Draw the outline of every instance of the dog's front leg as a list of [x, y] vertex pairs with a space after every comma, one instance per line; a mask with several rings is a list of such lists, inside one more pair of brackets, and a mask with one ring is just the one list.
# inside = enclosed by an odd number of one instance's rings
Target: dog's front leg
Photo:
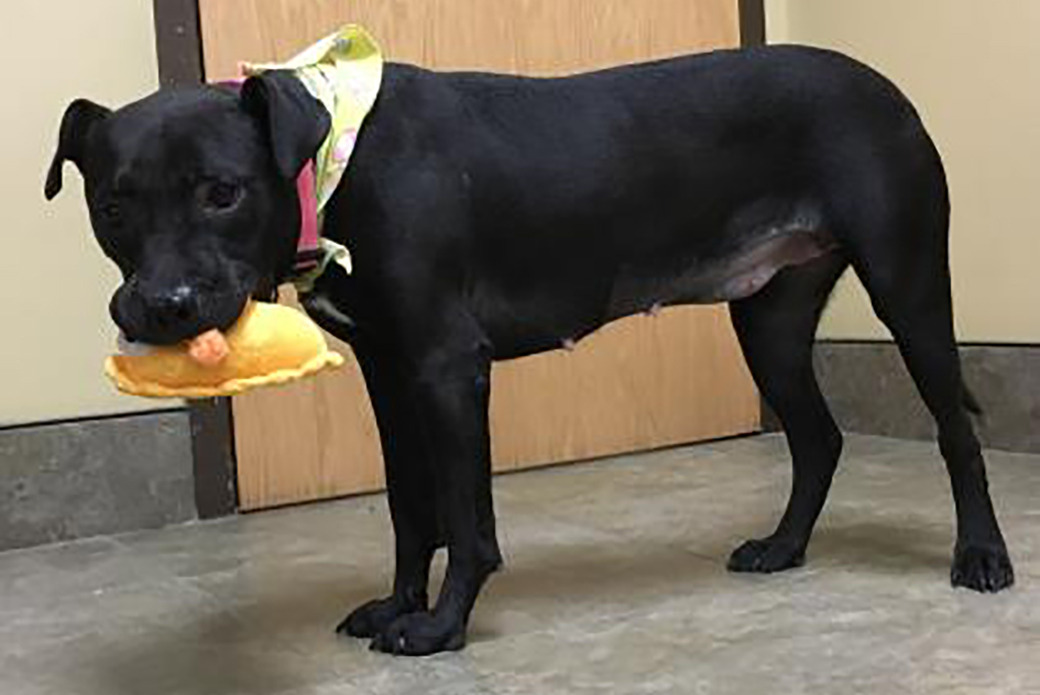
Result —
[[434, 484], [432, 452], [426, 441], [409, 385], [403, 377], [400, 361], [386, 345], [370, 345], [359, 339], [351, 343], [362, 370], [380, 434], [389, 504], [395, 539], [395, 573], [392, 595], [370, 601], [355, 609], [337, 626], [337, 633], [369, 639], [382, 632], [400, 616], [428, 610], [427, 586], [430, 565], [434, 550], [444, 543], [440, 535]]
[[436, 497], [447, 536], [448, 566], [444, 582], [434, 609], [401, 616], [373, 639], [372, 648], [394, 654], [419, 655], [461, 648], [465, 643], [468, 619], [480, 589], [488, 575], [500, 566], [501, 558], [495, 537], [494, 520], [490, 499], [490, 453], [488, 423], [490, 359], [477, 342], [465, 341], [465, 347], [440, 347], [437, 355], [423, 358], [409, 390], [414, 393], [427, 441], [432, 446]]

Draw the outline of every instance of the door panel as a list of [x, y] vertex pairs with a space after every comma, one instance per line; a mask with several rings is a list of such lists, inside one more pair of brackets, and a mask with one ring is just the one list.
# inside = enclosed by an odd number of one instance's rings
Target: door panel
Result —
[[493, 458], [498, 471], [666, 446], [755, 431], [759, 425], [759, 399], [733, 334], [725, 306], [674, 307], [655, 316], [639, 315], [612, 323], [577, 345], [574, 351], [556, 351], [501, 364], [493, 374], [491, 431]]
[[[447, 69], [476, 69], [554, 75], [738, 44], [737, 0], [495, 0], [199, 0], [207, 79], [233, 77], [238, 61], [283, 60], [345, 22], [362, 23], [380, 40], [388, 59]], [[754, 431], [759, 423], [758, 397], [742, 359], [724, 306], [672, 308], [654, 316], [636, 316], [613, 323], [580, 343], [574, 351], [559, 351], [496, 364], [493, 373], [491, 421], [495, 470], [555, 463]], [[343, 370], [311, 381], [235, 397], [234, 412], [241, 506], [250, 509], [377, 489], [383, 484], [378, 437], [358, 366], [351, 360]]]
[[481, 69], [532, 74], [552, 75], [738, 45], [739, 39], [737, 0], [199, 0], [206, 74], [210, 80], [235, 76], [238, 61], [284, 60], [346, 22], [362, 24], [376, 36], [389, 59], [443, 69]]

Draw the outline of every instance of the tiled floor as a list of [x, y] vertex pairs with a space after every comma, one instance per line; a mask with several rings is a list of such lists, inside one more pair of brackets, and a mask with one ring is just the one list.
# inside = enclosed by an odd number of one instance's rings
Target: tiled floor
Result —
[[1040, 693], [1040, 457], [989, 452], [991, 483], [1018, 573], [1017, 587], [996, 597], [952, 590], [948, 583], [952, 507], [942, 463], [933, 445], [852, 435], [806, 567], [776, 576], [728, 575], [723, 566], [728, 553], [741, 539], [769, 531], [786, 497], [788, 460], [780, 437], [761, 436], [501, 477], [495, 487], [506, 570], [492, 579], [475, 611], [465, 652], [406, 660], [370, 653], [363, 642], [336, 638], [331, 629], [351, 607], [384, 591], [388, 582], [390, 531], [382, 497], [371, 497], [0, 555], [0, 692], [4, 695], [274, 695], [381, 694], [730, 693], [743, 695], [813, 693]]

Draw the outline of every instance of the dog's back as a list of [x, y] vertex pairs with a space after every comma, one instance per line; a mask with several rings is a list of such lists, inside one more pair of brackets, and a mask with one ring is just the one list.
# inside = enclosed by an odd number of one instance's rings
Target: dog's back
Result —
[[[609, 320], [661, 304], [728, 301], [755, 293], [782, 267], [813, 258], [835, 246], [842, 232], [830, 217], [834, 210], [829, 190], [850, 166], [870, 166], [855, 154], [865, 149], [887, 150], [905, 180], [908, 161], [924, 161], [933, 149], [911, 105], [891, 83], [860, 63], [832, 51], [786, 46], [744, 51], [729, 50], [620, 67], [560, 78], [535, 78], [471, 72], [438, 73], [398, 64], [389, 64], [372, 131], [359, 143], [356, 165], [362, 175], [400, 158], [421, 168], [395, 174], [397, 200], [413, 197], [408, 190], [430, 185], [437, 190], [437, 223], [451, 224], [436, 239], [446, 242], [461, 233], [467, 239], [474, 306], [502, 356], [538, 351], [584, 335]], [[941, 166], [914, 168], [913, 175], [941, 182]], [[910, 180], [894, 188], [903, 190], [935, 185]], [[563, 294], [572, 299], [564, 309], [556, 299]]]

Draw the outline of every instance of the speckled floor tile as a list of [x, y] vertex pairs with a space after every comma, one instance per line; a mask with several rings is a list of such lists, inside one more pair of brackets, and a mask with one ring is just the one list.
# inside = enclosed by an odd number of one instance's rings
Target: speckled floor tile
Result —
[[[112, 537], [0, 554], [0, 694], [35, 695], [456, 695], [849, 693], [1040, 694], [1040, 516], [1040, 456], [988, 452], [991, 485], [1016, 565], [1018, 584], [1009, 592], [990, 597], [948, 587], [948, 566], [953, 537], [949, 485], [934, 443], [848, 436], [843, 462], [804, 568], [773, 576], [731, 575], [723, 568], [729, 550], [746, 537], [769, 532], [786, 499], [790, 468], [782, 438], [771, 434], [504, 476], [496, 479], [496, 501], [507, 568], [491, 579], [472, 618], [469, 645], [463, 652], [406, 660], [372, 653], [363, 642], [335, 637], [331, 629], [351, 607], [384, 591], [389, 582], [392, 535], [381, 495]], [[443, 556], [437, 557], [434, 580], [443, 572]]]

